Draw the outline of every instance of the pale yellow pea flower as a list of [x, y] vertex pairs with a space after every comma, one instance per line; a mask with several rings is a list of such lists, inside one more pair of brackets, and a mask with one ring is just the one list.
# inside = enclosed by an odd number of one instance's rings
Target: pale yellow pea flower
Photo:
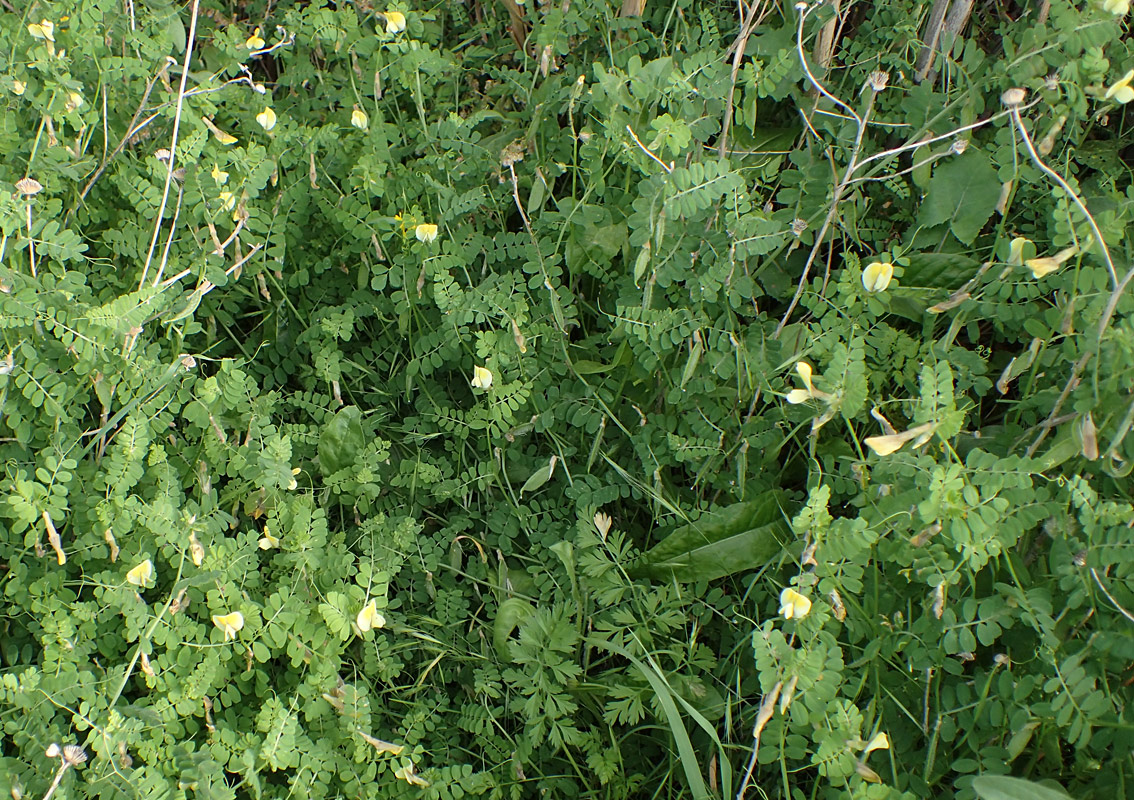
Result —
[[1027, 238], [1018, 236], [1013, 239], [1009, 246], [1009, 253], [1007, 263], [1012, 266], [1019, 266], [1023, 264], [1023, 247], [1031, 241]]
[[374, 629], [378, 629], [384, 627], [386, 621], [382, 614], [377, 610], [376, 601], [371, 599], [358, 614], [356, 618], [356, 624], [360, 631], [364, 633]]
[[415, 235], [418, 240], [427, 243], [435, 241], [438, 235], [438, 226], [435, 224], [418, 224], [415, 229]]
[[937, 427], [937, 423], [925, 423], [902, 433], [894, 433], [866, 438], [862, 441], [879, 456], [887, 456], [902, 448], [908, 441], [915, 440], [914, 447], [920, 447], [929, 441]]
[[81, 107], [84, 103], [82, 96], [76, 92], [70, 92], [68, 95], [68, 99], [65, 105], [65, 109], [68, 111], [74, 111]]
[[364, 111], [356, 107], [353, 110], [351, 116], [351, 125], [363, 131], [367, 130], [368, 126], [368, 117]]
[[431, 784], [416, 774], [414, 765], [410, 762], [406, 762], [404, 766], [395, 771], [395, 777], [405, 781], [411, 785], [422, 787], [427, 787]]
[[218, 165], [215, 164], [211, 172], [211, 176], [217, 185], [224, 185], [227, 181], [229, 177], [229, 173], [220, 169]]
[[884, 291], [891, 282], [894, 271], [893, 263], [885, 262], [874, 262], [867, 266], [863, 273], [862, 280], [865, 290], [871, 293], [878, 293]]
[[222, 202], [221, 210], [224, 211], [234, 209], [236, 200], [234, 194], [228, 191], [224, 191], [219, 193], [218, 197]]
[[403, 13], [396, 11], [388, 11], [384, 13], [386, 21], [386, 33], [393, 35], [406, 29], [406, 18]]
[[265, 550], [279, 547], [280, 540], [270, 532], [268, 526], [265, 526], [263, 533], [264, 535], [259, 539], [258, 544], [259, 549]]
[[1034, 278], [1039, 279], [1058, 270], [1062, 264], [1077, 254], [1080, 249], [1076, 246], [1072, 246], [1061, 251], [1053, 256], [1029, 259], [1024, 262], [1026, 267], [1031, 270]]
[[17, 96], [21, 96], [26, 92], [27, 84], [17, 79], [13, 80], [12, 92]]
[[885, 732], [880, 732], [870, 740], [863, 752], [863, 756], [875, 750], [890, 749], [890, 742]]
[[812, 368], [808, 363], [801, 361], [796, 363], [796, 370], [805, 385], [805, 389], [793, 389], [786, 396], [787, 402], [791, 404], [800, 404], [810, 399], [817, 399], [826, 400], [830, 398], [829, 394], [816, 389], [812, 381]]
[[207, 117], [203, 117], [202, 121], [220, 144], [228, 145], [236, 143], [239, 139], [221, 130]]
[[473, 388], [488, 390], [492, 386], [493, 380], [493, 373], [485, 367], [477, 366], [474, 369], [474, 376], [471, 382]]
[[225, 642], [236, 638], [236, 634], [244, 627], [244, 619], [241, 613], [238, 611], [225, 615], [213, 615], [212, 620], [215, 626], [223, 630]]
[[153, 564], [150, 559], [146, 559], [127, 572], [126, 578], [127, 582], [141, 588], [145, 588], [150, 584], [154, 577], [155, 572]]
[[249, 51], [262, 49], [265, 45], [265, 41], [261, 36], [262, 29], [260, 27], [256, 27], [252, 35], [247, 40], [245, 44], [246, 47]]
[[265, 131], [270, 131], [275, 127], [277, 120], [277, 116], [271, 107], [265, 107], [263, 111], [256, 116], [256, 120]]
[[790, 587], [786, 587], [780, 594], [780, 612], [786, 620], [801, 619], [807, 616], [811, 608], [811, 602], [807, 597]]
[[1126, 73], [1124, 77], [1108, 88], [1105, 94], [1105, 99], [1112, 99], [1121, 104], [1125, 104], [1134, 100], [1134, 87], [1131, 85], [1134, 80], [1134, 68]]
[[29, 24], [27, 28], [30, 34], [36, 39], [54, 42], [54, 23], [44, 18], [41, 22]]
[[1104, 0], [1103, 7], [1104, 10], [1117, 16], [1124, 16], [1129, 12], [1131, 4], [1130, 0]]

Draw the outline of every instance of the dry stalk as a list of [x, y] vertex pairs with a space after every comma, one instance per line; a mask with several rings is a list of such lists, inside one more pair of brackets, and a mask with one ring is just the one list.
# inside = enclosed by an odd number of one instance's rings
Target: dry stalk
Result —
[[1081, 355], [1073, 366], [1071, 373], [1046, 420], [1040, 427], [1040, 431], [1025, 453], [1031, 458], [1054, 427], [1052, 421], [1057, 418], [1071, 393], [1078, 385], [1084, 368], [1101, 347], [1104, 334], [1110, 323], [1125, 289], [1134, 278], [1134, 267], [1120, 278], [1101, 230], [1083, 201], [1066, 180], [1043, 161], [1036, 149], [1022, 119], [1020, 105], [1024, 95], [1022, 90], [1010, 90], [1004, 94], [1004, 102], [1031, 158], [1038, 168], [1059, 185], [1085, 216], [1100, 250], [1111, 279], [1112, 290], [1097, 327], [1094, 346]]
[[[174, 173], [179, 133], [187, 81], [189, 76], [189, 68], [194, 49], [199, 9], [199, 0], [192, 0], [190, 27], [188, 34], [175, 114], [165, 181], [161, 203], [156, 217], [154, 230], [139, 284], [139, 291], [145, 284], [149, 269], [160, 232]], [[173, 230], [171, 225], [170, 235], [172, 238]]]
[[763, 22], [772, 8], [759, 0], [747, 4], [742, 0], [738, 0], [740, 20], [740, 30], [732, 46], [733, 51], [730, 83], [725, 104], [725, 108], [718, 148], [719, 157], [724, 158], [727, 151], [727, 145], [734, 109], [733, 99], [740, 66], [743, 60], [748, 40], [753, 32]]

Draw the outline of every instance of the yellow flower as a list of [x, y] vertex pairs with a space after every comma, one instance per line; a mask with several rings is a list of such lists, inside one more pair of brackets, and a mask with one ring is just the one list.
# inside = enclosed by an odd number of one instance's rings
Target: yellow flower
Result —
[[17, 79], [13, 79], [12, 92], [18, 96], [22, 96], [26, 90], [26, 83], [23, 82]]
[[256, 120], [265, 131], [270, 131], [275, 127], [277, 120], [275, 112], [270, 107], [266, 107], [261, 113], [256, 116]]
[[[1126, 73], [1124, 77], [1107, 89], [1104, 99], [1113, 99], [1120, 104], [1125, 104], [1134, 100], [1134, 88], [1130, 85], [1134, 79], [1134, 68]], [[1129, 4], [1128, 0], [1126, 0], [1127, 11]]]
[[923, 424], [902, 433], [894, 433], [866, 438], [863, 442], [879, 456], [887, 456], [902, 448], [907, 441], [915, 440], [914, 447], [920, 447], [929, 441], [938, 425], [932, 422]]
[[871, 293], [876, 293], [884, 291], [888, 286], [893, 276], [894, 268], [892, 264], [888, 262], [874, 262], [867, 266], [863, 273], [862, 280], [865, 290]]
[[880, 732], [871, 739], [863, 752], [863, 756], [875, 750], [890, 749], [890, 743], [885, 732]]
[[403, 13], [396, 11], [388, 11], [384, 14], [386, 21], [386, 33], [393, 35], [406, 29], [406, 18]]
[[40, 23], [33, 23], [26, 26], [29, 32], [35, 39], [46, 40], [54, 43], [54, 23], [44, 18]]
[[356, 624], [360, 631], [364, 633], [374, 629], [378, 629], [384, 627], [386, 621], [382, 614], [377, 611], [376, 605], [376, 601], [371, 599], [358, 614], [356, 618]]
[[471, 382], [472, 388], [482, 389], [486, 390], [490, 388], [493, 382], [493, 373], [485, 367], [477, 366], [474, 369], [474, 376]]
[[225, 642], [236, 638], [236, 634], [244, 627], [244, 619], [241, 613], [238, 611], [225, 615], [213, 615], [212, 620], [215, 626], [221, 629], [224, 633]]
[[76, 92], [70, 92], [64, 108], [68, 111], [72, 111], [76, 110], [82, 106], [84, 102], [82, 96]]
[[1123, 16], [1129, 12], [1131, 3], [1130, 0], [1104, 0], [1103, 7], [1104, 10], [1117, 16]]
[[806, 389], [794, 389], [789, 392], [786, 397], [787, 402], [791, 404], [801, 404], [810, 399], [829, 399], [830, 395], [814, 388], [812, 381], [812, 368], [805, 362], [801, 361], [796, 363], [796, 370], [805, 385]]
[[219, 192], [219, 198], [222, 202], [221, 210], [227, 211], [233, 209], [236, 201], [233, 193], [228, 191]]
[[438, 234], [438, 226], [434, 224], [418, 224], [415, 229], [415, 236], [420, 241], [428, 243], [435, 241]]
[[781, 592], [780, 599], [780, 612], [786, 620], [805, 618], [811, 609], [811, 601], [806, 597], [791, 587], [787, 587]]
[[1030, 243], [1030, 240], [1024, 237], [1015, 237], [1009, 245], [1009, 253], [1007, 263], [1011, 266], [1020, 266], [1023, 262], [1023, 250], [1025, 246]]
[[228, 145], [236, 143], [239, 139], [221, 130], [207, 117], [203, 117], [202, 120], [205, 125], [221, 144]]
[[127, 582], [138, 587], [145, 588], [150, 585], [154, 577], [155, 570], [151, 559], [147, 559], [128, 571], [126, 578]]
[[351, 125], [363, 131], [367, 130], [368, 126], [368, 118], [365, 112], [359, 108], [355, 107], [352, 112], [351, 119]]
[[403, 780], [412, 785], [423, 787], [429, 787], [429, 783], [415, 774], [415, 769], [412, 762], [406, 762], [403, 766], [395, 771], [395, 775], [398, 779]]
[[259, 539], [258, 543], [259, 549], [264, 550], [275, 548], [279, 546], [280, 540], [270, 532], [269, 528], [266, 525], [263, 532], [263, 537]]
[[1023, 263], [1031, 270], [1034, 278], [1039, 279], [1058, 270], [1062, 264], [1077, 254], [1080, 249], [1076, 246], [1072, 246], [1061, 251], [1053, 256], [1029, 259]]
[[203, 562], [205, 554], [204, 548], [196, 537], [192, 531], [189, 538], [191, 559], [195, 566], [200, 567]]
[[227, 181], [229, 176], [228, 172], [220, 170], [218, 165], [215, 164], [211, 172], [211, 176], [217, 185], [224, 185]]
[[245, 45], [248, 50], [257, 50], [262, 49], [265, 45], [265, 41], [261, 36], [261, 27], [256, 27], [252, 36], [247, 39]]

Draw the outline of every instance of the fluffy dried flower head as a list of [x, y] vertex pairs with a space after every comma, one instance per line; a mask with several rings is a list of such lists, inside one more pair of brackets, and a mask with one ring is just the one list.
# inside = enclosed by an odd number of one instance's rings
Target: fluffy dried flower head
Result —
[[1025, 89], [1019, 88], [1013, 88], [1006, 90], [1001, 97], [1002, 104], [1009, 108], [1015, 108], [1022, 104], [1027, 94]]
[[42, 185], [34, 179], [25, 177], [15, 184], [17, 191], [24, 196], [33, 196], [42, 191]]

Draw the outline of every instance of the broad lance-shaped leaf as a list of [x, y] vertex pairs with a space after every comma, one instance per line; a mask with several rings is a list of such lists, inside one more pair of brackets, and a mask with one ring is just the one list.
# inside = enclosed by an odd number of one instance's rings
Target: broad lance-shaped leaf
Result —
[[788, 521], [791, 515], [776, 493], [768, 493], [759, 500], [735, 504], [703, 515], [696, 521], [679, 527], [644, 555], [631, 571], [632, 577], [644, 577], [658, 580], [686, 582], [716, 579], [728, 575], [760, 568], [777, 555], [792, 535]]
[[974, 778], [972, 784], [973, 789], [981, 800], [1072, 800], [1064, 790], [1018, 778], [998, 775], [983, 775]]
[[365, 435], [361, 421], [362, 417], [361, 410], [356, 406], [347, 406], [338, 412], [321, 432], [318, 447], [319, 462], [325, 476], [329, 476], [340, 470], [353, 465], [358, 454], [365, 445]]

